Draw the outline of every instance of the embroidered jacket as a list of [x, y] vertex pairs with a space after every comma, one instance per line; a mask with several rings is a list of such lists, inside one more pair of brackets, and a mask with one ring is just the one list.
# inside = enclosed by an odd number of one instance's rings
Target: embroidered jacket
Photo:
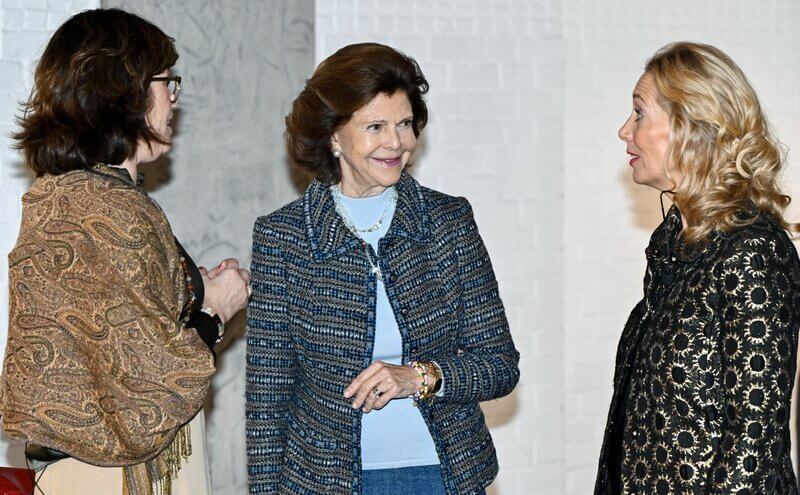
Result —
[[[252, 269], [253, 293], [249, 308], [247, 367], [247, 445], [250, 494], [361, 494], [360, 439], [361, 414], [342, 395], [344, 389], [371, 361], [375, 319], [376, 282], [360, 240], [349, 232], [337, 214], [327, 186], [314, 181], [300, 199], [255, 222]], [[423, 188], [406, 172], [397, 185], [398, 201], [391, 227], [379, 244], [379, 261], [387, 291], [403, 340], [403, 360], [435, 360], [443, 369], [444, 396], [420, 403], [420, 409], [436, 446], [448, 495], [477, 493], [492, 481], [498, 469], [494, 446], [477, 402], [507, 395], [518, 382], [518, 355], [511, 338], [493, 271], [467, 201]]]
[[[791, 392], [794, 380], [800, 305], [800, 262], [794, 247], [781, 227], [766, 213], [749, 212], [745, 215], [757, 216], [752, 224], [714, 235], [706, 244], [688, 248], [677, 239], [681, 228], [680, 214], [674, 205], [663, 224], [654, 232], [646, 252], [648, 262], [642, 301], [635, 307], [624, 329], [617, 353], [613, 395], [600, 462], [595, 494], [610, 494], [609, 453], [621, 446], [621, 486], [624, 494], [797, 494], [791, 459], [789, 420]], [[621, 432], [621, 438], [614, 438], [613, 431]], [[614, 424], [622, 416], [624, 425]]]

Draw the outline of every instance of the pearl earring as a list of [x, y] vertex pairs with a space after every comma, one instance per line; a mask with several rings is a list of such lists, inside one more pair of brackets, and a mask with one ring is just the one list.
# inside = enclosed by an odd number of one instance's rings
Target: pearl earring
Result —
[[332, 153], [334, 157], [338, 158], [341, 157], [341, 151], [337, 149], [334, 149]]

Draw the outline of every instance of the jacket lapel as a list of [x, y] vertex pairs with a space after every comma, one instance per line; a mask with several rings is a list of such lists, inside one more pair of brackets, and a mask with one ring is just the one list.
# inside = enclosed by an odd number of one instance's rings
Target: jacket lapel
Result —
[[303, 203], [306, 227], [314, 258], [319, 261], [327, 259], [333, 256], [337, 256], [356, 245], [359, 241], [346, 227], [336, 211], [332, 196], [327, 185], [315, 180], [309, 186], [305, 193]]
[[429, 227], [429, 214], [427, 205], [420, 185], [408, 172], [404, 171], [399, 182], [395, 186], [398, 193], [398, 199], [392, 223], [386, 237], [398, 236], [422, 243], [427, 242], [430, 234]]

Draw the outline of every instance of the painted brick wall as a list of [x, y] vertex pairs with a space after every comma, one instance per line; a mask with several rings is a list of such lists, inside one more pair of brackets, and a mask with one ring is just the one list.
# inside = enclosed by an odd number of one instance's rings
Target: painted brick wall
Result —
[[[99, 0], [0, 0], [0, 111], [0, 356], [4, 353], [7, 330], [7, 256], [15, 241], [19, 229], [20, 211], [20, 198], [31, 182], [23, 167], [20, 155], [11, 149], [9, 134], [15, 130], [14, 117], [18, 110], [18, 102], [26, 99], [32, 84], [33, 66], [53, 31], [71, 15], [80, 11], [99, 6]], [[0, 440], [0, 465], [24, 465], [16, 449], [10, 447], [8, 443]]]
[[[800, 66], [797, 62], [800, 40], [795, 28], [800, 22], [800, 3], [781, 0], [754, 3], [743, 0], [700, 2], [686, 1], [662, 2], [657, 0], [596, 2], [583, 0], [564, 3], [564, 34], [566, 41], [566, 84], [564, 114], [564, 341], [564, 494], [581, 495], [591, 492], [609, 400], [616, 344], [630, 310], [641, 297], [645, 264], [644, 251], [652, 231], [661, 221], [658, 192], [632, 183], [624, 145], [615, 134], [631, 110], [631, 93], [647, 58], [669, 41], [692, 40], [714, 44], [731, 55], [753, 82], [766, 112], [782, 141], [790, 147], [786, 187], [796, 198], [800, 191]], [[791, 217], [800, 220], [800, 211], [795, 203]]]
[[391, 44], [417, 59], [432, 88], [427, 98], [431, 120], [415, 162], [414, 176], [424, 184], [448, 193], [467, 197], [474, 207], [477, 223], [490, 252], [516, 343], [522, 355], [521, 368], [524, 379], [510, 397], [482, 404], [498, 450], [501, 472], [491, 491], [496, 494], [554, 494], [560, 492], [564, 416], [561, 409], [562, 381], [562, 207], [561, 198], [562, 156], [563, 45], [561, 29], [561, 2], [546, 0], [486, 1], [482, 0], [389, 2], [356, 0], [316, 0], [316, 57], [318, 62], [345, 44], [361, 41], [376, 41]]
[[[627, 314], [640, 296], [646, 240], [660, 220], [657, 193], [632, 185], [623, 146], [615, 135], [630, 108], [630, 94], [646, 58], [668, 41], [687, 39], [710, 42], [728, 51], [749, 75], [780, 138], [789, 146], [789, 162], [797, 162], [800, 133], [800, 67], [796, 62], [800, 39], [793, 28], [800, 20], [800, 4], [786, 0], [764, 1], [756, 10], [750, 2], [629, 1], [593, 2], [438, 1], [397, 4], [360, 0], [317, 0], [316, 49], [318, 61], [348, 42], [373, 40], [390, 43], [416, 57], [433, 85], [429, 101], [432, 118], [416, 175], [425, 183], [448, 192], [468, 196], [475, 206], [478, 222], [496, 266], [515, 337], [523, 354], [521, 383], [514, 397], [486, 407], [501, 459], [501, 473], [492, 490], [504, 494], [583, 494], [591, 492], [610, 392], [614, 350]], [[800, 172], [790, 169], [785, 176], [786, 190], [800, 194]], [[491, 424], [494, 408], [504, 411], [503, 421]], [[795, 205], [792, 218], [800, 218], [800, 209]]]

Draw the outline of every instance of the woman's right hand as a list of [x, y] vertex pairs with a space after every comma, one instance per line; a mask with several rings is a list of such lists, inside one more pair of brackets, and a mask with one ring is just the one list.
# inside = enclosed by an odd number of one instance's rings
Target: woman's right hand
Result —
[[249, 285], [251, 276], [247, 270], [238, 268], [238, 263], [227, 263], [227, 267], [215, 274], [213, 278], [204, 273], [202, 276], [205, 290], [203, 306], [208, 307], [218, 315], [223, 323], [229, 321], [235, 314], [246, 306], [250, 291]]
[[228, 258], [223, 260], [215, 267], [209, 272], [205, 266], [199, 266], [198, 268], [201, 274], [210, 278], [214, 278], [225, 269], [231, 267], [235, 268], [239, 268], [239, 264], [237, 258]]

